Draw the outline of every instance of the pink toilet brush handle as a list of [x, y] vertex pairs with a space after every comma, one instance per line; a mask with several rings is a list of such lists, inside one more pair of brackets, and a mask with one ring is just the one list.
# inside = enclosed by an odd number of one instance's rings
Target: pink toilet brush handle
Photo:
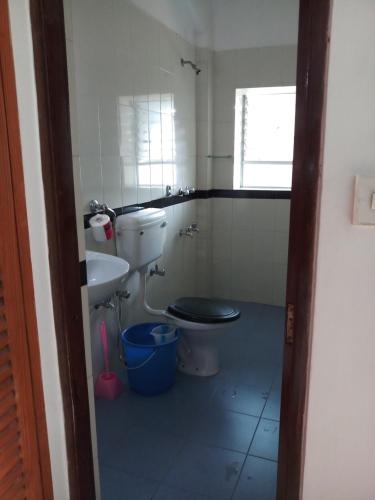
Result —
[[109, 363], [108, 350], [106, 333], [105, 324], [103, 320], [102, 320], [100, 324], [100, 328], [101, 340], [102, 347], [104, 360], [105, 370], [108, 374], [109, 372]]

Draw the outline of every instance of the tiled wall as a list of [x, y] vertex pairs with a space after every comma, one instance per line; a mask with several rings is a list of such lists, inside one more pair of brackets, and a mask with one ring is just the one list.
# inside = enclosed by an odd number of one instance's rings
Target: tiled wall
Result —
[[163, 196], [167, 184], [175, 188], [187, 185], [195, 185], [195, 73], [188, 67], [181, 67], [180, 58], [195, 60], [195, 47], [127, 1], [104, 2], [99, 0], [77, 0], [72, 3], [74, 67], [77, 99], [77, 116], [79, 151], [79, 163], [83, 209], [88, 212], [88, 203], [93, 197], [114, 207], [144, 202]]
[[289, 200], [237, 199], [212, 199], [212, 292], [213, 296], [236, 300], [251, 301], [276, 305], [284, 305], [286, 278], [289, 225]]
[[[213, 133], [213, 151], [215, 155], [234, 155], [234, 120], [235, 88], [241, 88], [271, 86], [296, 85], [296, 62], [297, 50], [296, 46], [281, 46], [279, 47], [267, 47], [214, 52], [213, 103], [214, 116]], [[219, 159], [214, 161], [213, 168], [213, 188], [224, 189], [233, 189], [233, 159]]]
[[[211, 203], [211, 216], [212, 220], [211, 229], [212, 246], [211, 293], [215, 296], [280, 305], [284, 305], [285, 299], [287, 253], [287, 242], [289, 226], [289, 200], [215, 199]], [[294, 85], [296, 72], [296, 46], [283, 46], [213, 52], [213, 104], [212, 151], [204, 150], [198, 154], [234, 155], [234, 118], [235, 88]], [[214, 159], [212, 167], [212, 187], [219, 189], [233, 189], [233, 159]]]
[[[67, 43], [70, 84], [72, 132], [80, 255], [83, 260], [85, 248], [112, 253], [116, 253], [114, 243], [98, 244], [93, 241], [90, 230], [83, 231], [82, 214], [88, 212], [88, 202], [95, 198], [114, 207], [146, 202], [164, 195], [166, 185], [171, 184], [174, 191], [189, 184], [201, 189], [233, 188], [233, 166], [231, 161], [208, 159], [207, 154], [233, 154], [234, 116], [234, 89], [243, 86], [290, 84], [294, 82], [295, 66], [295, 49], [291, 47], [254, 49], [219, 52], [195, 47], [127, 1], [76, 0], [70, 5], [66, 2]], [[160, 264], [168, 270], [165, 278], [154, 277], [149, 286], [149, 301], [155, 307], [163, 307], [178, 296], [195, 294], [278, 304], [283, 304], [284, 298], [289, 202], [284, 200], [245, 200], [214, 199], [189, 201], [166, 209], [169, 221], [168, 240]], [[89, 322], [92, 336], [86, 334], [88, 343], [92, 343], [92, 360], [88, 359], [88, 376], [95, 376], [102, 366], [99, 344], [98, 325], [101, 318], [106, 316], [112, 349], [112, 361], [117, 362], [115, 337], [117, 329], [116, 319], [111, 311], [91, 311]], [[126, 283], [132, 296], [122, 305], [123, 325], [149, 319], [137, 304], [139, 277], [135, 272]], [[193, 222], [199, 222], [200, 232], [194, 239], [179, 237], [179, 229]], [[202, 70], [198, 78], [190, 68], [180, 66], [181, 57], [197, 61]], [[84, 308], [87, 307], [87, 290], [83, 289]]]
[[[164, 196], [166, 184], [171, 185], [173, 190], [196, 183], [195, 112], [195, 75], [191, 68], [181, 66], [180, 58], [195, 60], [195, 50], [193, 46], [126, 0], [111, 2], [76, 0], [66, 6], [67, 42], [71, 102], [73, 149], [78, 213], [81, 259], [83, 259], [85, 248], [115, 254], [114, 240], [103, 244], [94, 242], [90, 230], [84, 231], [81, 223], [83, 214], [88, 212], [88, 202], [94, 198], [113, 207], [142, 203]], [[168, 236], [163, 257], [158, 264], [167, 269], [165, 278], [154, 277], [150, 282], [148, 291], [149, 301], [153, 307], [165, 306], [178, 296], [195, 294], [196, 239], [179, 237], [179, 229], [197, 221], [196, 200], [166, 208], [168, 220]], [[85, 318], [92, 336], [86, 335], [92, 355], [88, 363], [88, 374], [95, 377], [102, 367], [102, 358], [99, 340], [99, 323], [102, 318], [106, 319], [112, 362], [118, 364], [116, 343], [117, 321], [112, 311], [90, 309], [90, 315]], [[128, 279], [126, 285], [131, 294], [130, 298], [122, 303], [122, 326], [151, 318], [138, 306], [139, 274], [134, 272]], [[85, 308], [87, 309], [87, 290], [83, 290]]]
[[[88, 202], [95, 198], [115, 208], [132, 204], [140, 204], [164, 196], [166, 185], [171, 185], [174, 191], [187, 185], [202, 189], [233, 188], [233, 166], [231, 161], [221, 160], [214, 161], [206, 156], [214, 154], [233, 154], [234, 116], [234, 89], [243, 86], [293, 84], [295, 71], [295, 49], [291, 47], [214, 52], [210, 49], [196, 48], [162, 24], [134, 6], [130, 0], [104, 2], [100, 0], [65, 0], [65, 8], [73, 153], [80, 260], [85, 259], [85, 248], [115, 254], [114, 241], [99, 245], [94, 241], [90, 230], [83, 231], [82, 215], [88, 212]], [[191, 201], [166, 208], [169, 225], [165, 252], [159, 263], [167, 272], [165, 278], [155, 277], [149, 282], [148, 295], [150, 305], [162, 308], [181, 295], [198, 295], [279, 304], [284, 303], [289, 205], [287, 200], [208, 199]], [[92, 388], [94, 378], [103, 367], [99, 338], [99, 321], [106, 319], [112, 365], [120, 368], [116, 340], [118, 325], [117, 319], [112, 310], [89, 310], [86, 286], [82, 290], [87, 357], [86, 361], [94, 437], [95, 425]], [[151, 319], [138, 304], [139, 276], [136, 272], [129, 276], [126, 285], [131, 295], [121, 303], [122, 326]], [[193, 222], [199, 222], [200, 232], [194, 239], [179, 236], [179, 229]], [[202, 70], [198, 77], [189, 67], [181, 67], [180, 58], [195, 60]], [[94, 459], [97, 467], [97, 448], [94, 440]]]

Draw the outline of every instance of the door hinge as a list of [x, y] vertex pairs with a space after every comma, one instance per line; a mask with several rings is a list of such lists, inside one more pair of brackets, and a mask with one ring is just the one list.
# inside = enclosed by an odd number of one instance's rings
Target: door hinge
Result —
[[286, 344], [293, 344], [294, 340], [294, 311], [295, 307], [294, 304], [287, 304], [286, 326], [286, 330], [285, 341]]

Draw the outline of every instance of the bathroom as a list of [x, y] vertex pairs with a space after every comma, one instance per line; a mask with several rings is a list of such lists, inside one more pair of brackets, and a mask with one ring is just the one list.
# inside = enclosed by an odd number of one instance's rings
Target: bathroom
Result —
[[[85, 330], [86, 356], [97, 495], [104, 499], [243, 499], [270, 500], [275, 499], [285, 297], [289, 227], [289, 207], [293, 144], [298, 20], [297, 0], [229, 1], [66, 0], [64, 4], [69, 80], [70, 107], [78, 234], [83, 281], [81, 290]], [[136, 207], [163, 209], [167, 221], [166, 240], [161, 257], [156, 262], [159, 271], [147, 282], [147, 302], [153, 309], [163, 309], [181, 297], [220, 299], [241, 312], [241, 318], [229, 325], [218, 337], [220, 371], [208, 377], [177, 373], [174, 386], [164, 394], [152, 397], [139, 396], [126, 386], [126, 370], [120, 358], [118, 333], [133, 324], [156, 321], [142, 306], [140, 272], [130, 272], [107, 303], [94, 303], [85, 282], [86, 250], [116, 256], [116, 220], [128, 207]], [[103, 368], [100, 332], [101, 320], [106, 324], [110, 365], [125, 383], [123, 394], [113, 401], [93, 398], [94, 381]], [[98, 242], [90, 225], [90, 204], [94, 199], [116, 211], [112, 238]], [[246, 149], [246, 137], [255, 137], [258, 142], [254, 152], [250, 143]]]

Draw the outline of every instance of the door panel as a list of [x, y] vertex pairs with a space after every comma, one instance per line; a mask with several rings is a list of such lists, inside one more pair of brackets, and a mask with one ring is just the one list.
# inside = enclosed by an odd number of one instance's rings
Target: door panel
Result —
[[33, 293], [30, 284], [32, 280], [27, 235], [27, 226], [18, 125], [13, 69], [10, 58], [9, 28], [6, 1], [0, 0], [0, 262], [0, 499], [43, 499], [52, 498], [52, 492], [48, 448], [41, 437], [47, 434], [44, 416], [44, 405], [41, 396], [42, 392], [39, 353], [36, 348], [38, 339], [36, 327]]

